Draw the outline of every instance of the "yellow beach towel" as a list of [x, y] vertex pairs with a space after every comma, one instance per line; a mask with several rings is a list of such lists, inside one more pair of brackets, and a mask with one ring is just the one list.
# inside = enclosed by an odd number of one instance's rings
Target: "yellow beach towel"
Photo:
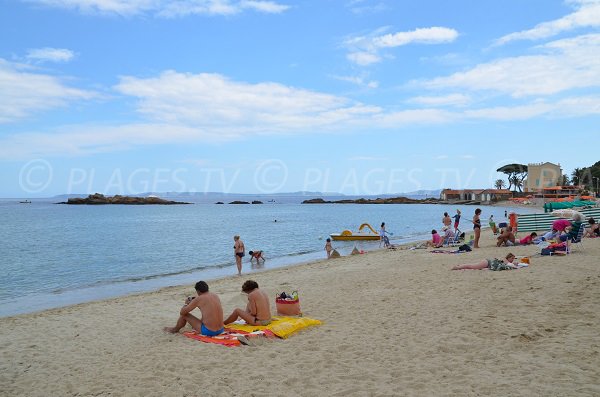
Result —
[[227, 328], [241, 331], [252, 332], [260, 330], [269, 330], [275, 335], [281, 338], [286, 338], [295, 332], [303, 328], [315, 325], [320, 325], [321, 321], [305, 317], [286, 317], [274, 316], [271, 323], [266, 326], [259, 326], [244, 324], [227, 324]]

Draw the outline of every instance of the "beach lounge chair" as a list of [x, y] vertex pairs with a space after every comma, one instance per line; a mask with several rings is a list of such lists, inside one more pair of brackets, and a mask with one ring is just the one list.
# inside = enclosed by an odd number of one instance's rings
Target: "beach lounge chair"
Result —
[[585, 230], [584, 224], [582, 223], [579, 228], [577, 235], [575, 238], [571, 239], [571, 241], [567, 243], [567, 254], [571, 254], [573, 247], [574, 244], [578, 246], [582, 251], [583, 249], [583, 237]]
[[461, 232], [460, 230], [456, 230], [454, 234], [451, 237], [444, 240], [444, 245], [449, 247], [452, 246], [456, 246], [461, 245], [460, 240]]

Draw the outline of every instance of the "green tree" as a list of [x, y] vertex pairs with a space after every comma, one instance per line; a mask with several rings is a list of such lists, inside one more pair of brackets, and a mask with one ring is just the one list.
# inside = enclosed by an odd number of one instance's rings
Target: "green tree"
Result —
[[504, 166], [497, 169], [497, 172], [506, 173], [509, 184], [509, 191], [514, 185], [515, 191], [517, 189], [522, 192], [523, 181], [527, 175], [528, 169], [527, 165], [519, 164], [509, 164]]
[[494, 184], [495, 188], [499, 190], [504, 188], [505, 187], [505, 183], [504, 180], [500, 179], [497, 179]]

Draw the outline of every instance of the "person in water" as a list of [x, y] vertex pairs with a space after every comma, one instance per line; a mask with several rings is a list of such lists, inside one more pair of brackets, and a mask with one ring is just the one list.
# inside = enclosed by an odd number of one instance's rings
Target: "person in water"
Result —
[[262, 260], [264, 264], [265, 260], [265, 259], [263, 255], [263, 251], [249, 251], [250, 259], [250, 264], [255, 258], [257, 265], [261, 259]]
[[[187, 298], [184, 305], [180, 311], [180, 315], [175, 327], [165, 327], [164, 330], [170, 333], [177, 333], [188, 323], [195, 330], [205, 336], [213, 336], [218, 335], [224, 332], [223, 321], [223, 312], [220, 300], [216, 294], [209, 292], [209, 288], [206, 282], [202, 281], [198, 281], [195, 285], [197, 296], [191, 296]], [[198, 318], [189, 313], [196, 308], [200, 310], [202, 317]]]
[[234, 236], [234, 251], [236, 263], [238, 271], [238, 275], [241, 276], [242, 266], [242, 259], [245, 255], [245, 247], [243, 241], [241, 240], [239, 235], [235, 235], [237, 236]]
[[451, 218], [454, 218], [454, 225], [455, 233], [458, 232], [459, 228], [458, 228], [461, 216], [461, 212], [458, 208], [456, 211], [457, 213]]

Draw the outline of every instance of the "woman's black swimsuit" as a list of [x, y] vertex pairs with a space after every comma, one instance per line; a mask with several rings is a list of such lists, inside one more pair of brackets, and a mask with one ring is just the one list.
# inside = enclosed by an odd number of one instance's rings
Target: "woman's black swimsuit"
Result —
[[479, 228], [480, 230], [481, 226], [481, 220], [479, 219], [474, 222], [473, 230], [474, 229]]

